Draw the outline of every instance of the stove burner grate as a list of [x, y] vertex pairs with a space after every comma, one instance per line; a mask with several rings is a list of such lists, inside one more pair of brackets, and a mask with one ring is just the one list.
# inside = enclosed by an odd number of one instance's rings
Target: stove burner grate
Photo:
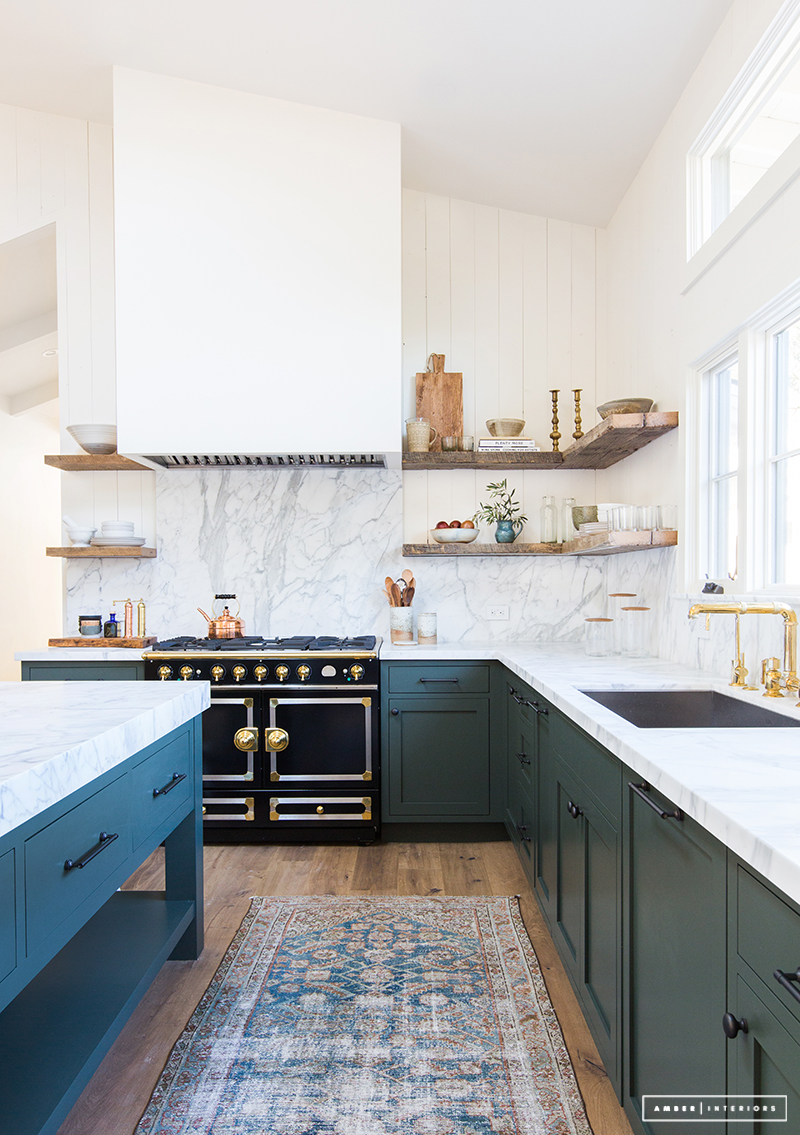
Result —
[[376, 649], [376, 635], [364, 635], [345, 639], [329, 636], [297, 636], [285, 638], [264, 638], [260, 636], [249, 636], [227, 639], [181, 636], [157, 642], [148, 648], [148, 652], [212, 653], [229, 651], [238, 652], [251, 652], [312, 651], [321, 652], [370, 651]]

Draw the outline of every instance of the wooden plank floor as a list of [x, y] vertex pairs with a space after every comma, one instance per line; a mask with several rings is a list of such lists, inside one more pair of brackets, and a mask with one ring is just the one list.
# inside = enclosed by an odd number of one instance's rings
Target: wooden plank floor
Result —
[[[381, 843], [366, 847], [343, 845], [324, 846], [266, 845], [209, 846], [205, 848], [206, 946], [198, 962], [167, 962], [59, 1131], [57, 1135], [132, 1135], [172, 1047], [207, 986], [248, 907], [252, 895], [367, 894], [430, 895], [520, 894], [525, 924], [535, 948], [572, 1057], [594, 1135], [633, 1135], [619, 1106], [513, 848], [509, 842], [459, 843], [413, 843]], [[163, 887], [163, 853], [159, 850], [125, 886], [153, 890]]]

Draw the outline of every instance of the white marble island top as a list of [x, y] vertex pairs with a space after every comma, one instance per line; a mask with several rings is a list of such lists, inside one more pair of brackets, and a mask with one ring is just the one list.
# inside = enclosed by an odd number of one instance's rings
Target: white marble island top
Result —
[[800, 728], [701, 729], [640, 729], [580, 692], [584, 689], [712, 689], [787, 716], [792, 721], [800, 720], [795, 697], [765, 700], [760, 692], [733, 691], [727, 683], [702, 672], [657, 659], [590, 658], [576, 645], [457, 643], [430, 647], [393, 647], [385, 643], [380, 654], [383, 660], [498, 660], [545, 697], [575, 723], [794, 900], [800, 903]]
[[82, 682], [47, 682], [0, 682], [0, 836], [169, 733], [207, 708], [210, 703], [208, 683]]

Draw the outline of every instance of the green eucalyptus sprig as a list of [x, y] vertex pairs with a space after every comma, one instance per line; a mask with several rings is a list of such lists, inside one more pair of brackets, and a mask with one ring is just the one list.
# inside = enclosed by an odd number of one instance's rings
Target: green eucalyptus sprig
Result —
[[479, 520], [489, 523], [496, 523], [500, 521], [511, 521], [514, 527], [521, 529], [528, 517], [520, 512], [521, 506], [515, 499], [515, 490], [508, 491], [506, 477], [501, 482], [487, 484], [487, 491], [492, 499], [489, 504], [481, 502], [473, 518], [474, 522]]

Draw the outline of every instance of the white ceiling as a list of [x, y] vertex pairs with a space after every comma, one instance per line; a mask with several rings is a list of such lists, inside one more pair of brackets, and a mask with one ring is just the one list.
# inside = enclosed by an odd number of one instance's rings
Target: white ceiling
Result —
[[551, 217], [604, 226], [608, 222], [730, 6], [731, 0], [450, 0], [152, 0], [3, 0], [0, 42], [0, 102], [101, 122], [111, 122], [111, 65], [122, 65], [398, 122], [403, 126], [403, 182], [407, 187]]

